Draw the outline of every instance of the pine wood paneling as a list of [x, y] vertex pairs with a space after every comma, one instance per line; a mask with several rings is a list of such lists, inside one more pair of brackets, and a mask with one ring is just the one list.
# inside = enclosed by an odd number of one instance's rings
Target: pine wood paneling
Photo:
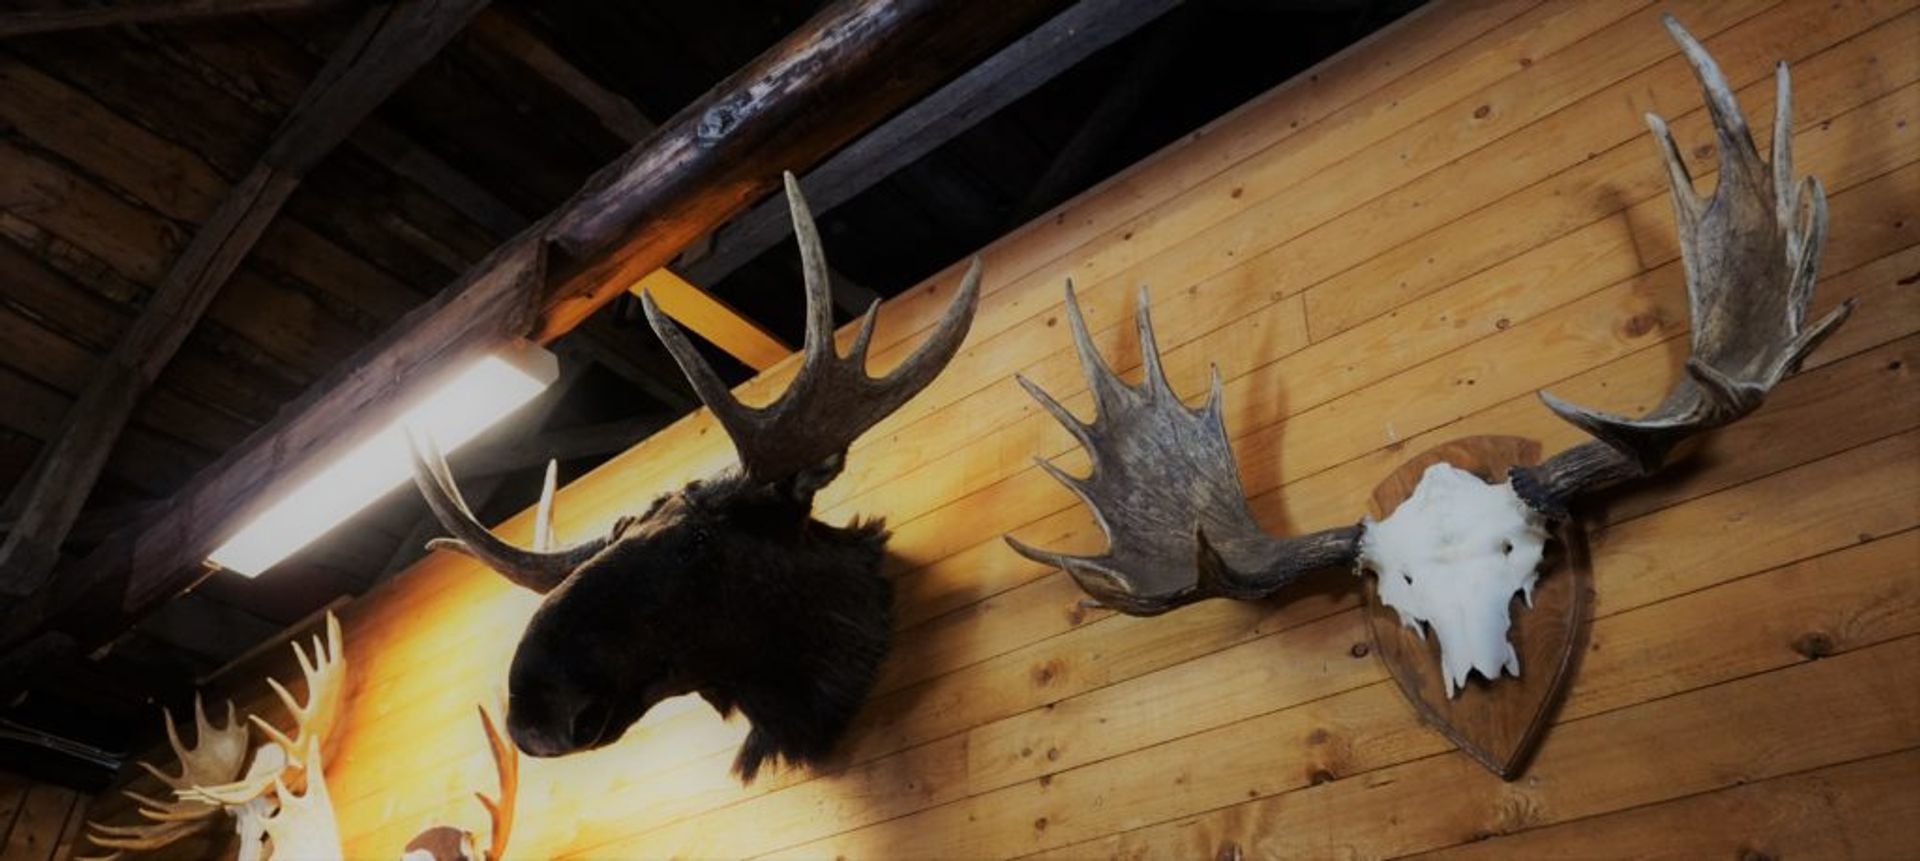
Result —
[[61, 861], [68, 857], [74, 834], [81, 825], [89, 806], [89, 799], [77, 791], [59, 786], [38, 783], [9, 773], [0, 773], [0, 861]]
[[[1147, 282], [1172, 384], [1192, 397], [1216, 363], [1227, 380], [1228, 424], [1257, 516], [1274, 530], [1320, 529], [1357, 518], [1372, 487], [1409, 454], [1450, 438], [1488, 432], [1532, 435], [1554, 450], [1581, 438], [1537, 403], [1537, 389], [1610, 410], [1646, 409], [1680, 376], [1687, 340], [1683, 279], [1658, 162], [1638, 115], [1654, 109], [1670, 118], [1692, 168], [1709, 183], [1714, 162], [1696, 88], [1649, 3], [1438, 2], [983, 250], [988, 278], [973, 336], [945, 377], [856, 446], [845, 476], [820, 497], [830, 521], [865, 512], [890, 517], [900, 632], [877, 692], [828, 773], [777, 772], [741, 788], [726, 769], [745, 728], [688, 699], [665, 703], [616, 745], [587, 755], [525, 762], [514, 853], [522, 857], [789, 856], [1121, 856], [1503, 854], [1808, 852], [1869, 857], [1912, 854], [1911, 837], [1883, 820], [1920, 801], [1912, 774], [1920, 725], [1920, 403], [1912, 378], [1920, 347], [1920, 12], [1912, 1], [1683, 3], [1675, 10], [1721, 61], [1764, 140], [1776, 58], [1794, 64], [1797, 165], [1827, 183], [1833, 216], [1816, 307], [1859, 296], [1855, 317], [1751, 419], [1710, 437], [1684, 469], [1600, 501], [1593, 511], [1597, 624], [1565, 708], [1523, 780], [1502, 784], [1420, 725], [1369, 653], [1352, 578], [1329, 571], [1282, 601], [1202, 604], [1148, 620], [1083, 609], [1069, 579], [1006, 551], [1002, 532], [1052, 546], [1097, 549], [1098, 529], [1072, 496], [1030, 465], [1034, 454], [1083, 470], [1086, 458], [1009, 380], [1017, 370], [1088, 409], [1060, 314], [1060, 281], [1075, 277], [1099, 343], [1132, 375], [1132, 292]], [[345, 611], [353, 687], [329, 781], [352, 857], [392, 857], [411, 834], [433, 822], [480, 825], [470, 793], [493, 779], [471, 703], [494, 700], [534, 598], [446, 553], [426, 559]], [[705, 415], [691, 416], [562, 490], [560, 531], [586, 535], [661, 490], [727, 465], [732, 454]], [[876, 334], [876, 371], [913, 349], [958, 280], [957, 267], [888, 304]], [[792, 375], [789, 360], [744, 387], [765, 397]], [[251, 680], [240, 697], [273, 715]], [[524, 514], [501, 531], [524, 539]]]

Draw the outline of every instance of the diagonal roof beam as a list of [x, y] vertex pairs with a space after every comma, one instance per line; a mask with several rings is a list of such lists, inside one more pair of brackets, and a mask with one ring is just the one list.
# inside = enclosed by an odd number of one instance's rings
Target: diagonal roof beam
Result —
[[[916, 161], [1094, 54], [1179, 6], [1182, 0], [1082, 0], [855, 142], [801, 178], [800, 183], [817, 218]], [[791, 234], [791, 223], [784, 200], [775, 195], [715, 232], [709, 254], [676, 270], [693, 284], [714, 285]]]
[[[477, 17], [471, 27], [475, 39], [510, 57], [588, 109], [608, 131], [633, 146], [659, 128], [625, 97], [602, 86], [585, 72], [576, 67], [507, 12], [491, 8]], [[662, 267], [633, 285], [632, 292], [651, 290], [661, 308], [685, 326], [753, 370], [762, 372], [794, 351], [759, 323], [703, 289]]]
[[305, 174], [385, 98], [439, 50], [483, 4], [485, 0], [413, 0], [370, 10], [346, 37], [283, 122], [258, 163], [234, 186], [176, 260], [138, 318], [102, 363], [71, 408], [59, 439], [44, 452], [18, 524], [0, 545], [0, 596], [24, 597], [41, 589], [59, 561], [59, 551], [136, 404], [180, 347], [216, 294], [242, 262]]
[[337, 0], [123, 0], [107, 3], [96, 0], [57, 0], [31, 8], [0, 12], [0, 37], [81, 29], [132, 23], [155, 23], [188, 18], [300, 10], [339, 4]]
[[564, 334], [641, 277], [665, 264], [686, 245], [776, 186], [781, 169], [805, 169], [975, 60], [1057, 11], [1065, 0], [1004, 0], [991, 4], [902, 0], [838, 0], [595, 176], [565, 205], [509, 241], [314, 386], [269, 424], [204, 471], [151, 516], [122, 530], [42, 590], [9, 608], [0, 623], [0, 649], [65, 631], [88, 646], [102, 642], [203, 576], [205, 554], [247, 515], [272, 501], [271, 494], [298, 479], [298, 468], [353, 445], [394, 418], [399, 394], [447, 373], [452, 360], [527, 335], [546, 343]]

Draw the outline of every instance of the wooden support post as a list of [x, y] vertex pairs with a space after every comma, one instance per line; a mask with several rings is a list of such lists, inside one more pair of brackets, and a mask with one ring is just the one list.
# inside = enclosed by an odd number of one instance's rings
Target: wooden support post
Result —
[[252, 248], [307, 171], [344, 138], [369, 112], [453, 36], [485, 0], [421, 0], [392, 7], [382, 6], [367, 14], [319, 73], [248, 176], [239, 181], [175, 261], [149, 303], [76, 400], [57, 441], [44, 454], [33, 487], [25, 493], [18, 527], [0, 545], [0, 595], [22, 598], [41, 589], [59, 560], [59, 550], [136, 404], [182, 344], [212, 300]]
[[755, 322], [704, 290], [687, 281], [669, 269], [661, 267], [648, 274], [629, 289], [634, 295], [651, 294], [659, 307], [689, 330], [693, 331], [756, 371], [765, 371], [792, 353], [793, 349]]
[[80, 29], [131, 23], [154, 23], [189, 18], [300, 10], [337, 4], [337, 0], [122, 0], [102, 3], [97, 0], [58, 0], [51, 3], [34, 4], [37, 8], [0, 12], [0, 37]]

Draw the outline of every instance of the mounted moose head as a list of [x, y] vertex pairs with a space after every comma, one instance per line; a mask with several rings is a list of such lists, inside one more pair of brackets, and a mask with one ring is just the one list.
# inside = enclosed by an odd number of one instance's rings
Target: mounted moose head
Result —
[[[1701, 197], [1663, 120], [1646, 116], [1665, 159], [1673, 194], [1693, 325], [1686, 375], [1658, 407], [1639, 420], [1608, 416], [1541, 395], [1551, 410], [1595, 437], [1534, 466], [1514, 467], [1500, 486], [1466, 477], [1482, 493], [1497, 495], [1487, 512], [1511, 503], [1507, 545], [1489, 556], [1529, 550], [1538, 561], [1537, 521], [1564, 519], [1575, 496], [1661, 470], [1682, 442], [1750, 414], [1849, 315], [1851, 299], [1809, 326], [1806, 317], [1826, 228], [1826, 206], [1819, 182], [1810, 177], [1796, 183], [1791, 171], [1790, 82], [1785, 63], [1779, 65], [1772, 161], [1762, 160], [1723, 74], [1701, 45], [1669, 16], [1667, 27], [1700, 80], [1716, 135], [1720, 164], [1718, 184], [1710, 197]], [[1274, 593], [1311, 570], [1364, 561], [1377, 572], [1433, 573], [1432, 560], [1460, 557], [1473, 533], [1430, 518], [1411, 542], [1381, 521], [1284, 539], [1266, 534], [1255, 522], [1243, 496], [1223, 423], [1218, 372], [1205, 408], [1191, 411], [1169, 390], [1153, 340], [1144, 288], [1138, 301], [1138, 324], [1146, 381], [1136, 388], [1121, 381], [1098, 357], [1069, 284], [1065, 301], [1076, 347], [1098, 409], [1097, 421], [1085, 424], [1024, 377], [1020, 383], [1070, 431], [1092, 456], [1092, 474], [1075, 479], [1042, 459], [1039, 465], [1074, 491], [1092, 509], [1110, 544], [1099, 556], [1073, 556], [1040, 550], [1008, 537], [1012, 549], [1034, 560], [1061, 567], [1099, 604], [1138, 616], [1159, 613], [1208, 597], [1255, 599]], [[1510, 598], [1531, 585], [1524, 571], [1484, 577], [1478, 594], [1429, 598], [1435, 589], [1380, 590], [1413, 595], [1399, 610], [1406, 619], [1485, 630], [1503, 647]], [[1495, 673], [1518, 659], [1482, 648], [1451, 662]], [[1414, 495], [1436, 496], [1458, 477], [1437, 469]], [[1486, 634], [1452, 638], [1440, 637], [1485, 647]], [[1436, 508], [1457, 514], [1461, 504], [1453, 497]], [[1458, 578], [1439, 591], [1472, 591]], [[1409, 553], [1391, 554], [1388, 545], [1412, 546]]]
[[734, 762], [735, 773], [748, 782], [768, 760], [815, 763], [829, 752], [870, 690], [891, 638], [891, 586], [878, 572], [887, 533], [878, 519], [835, 527], [810, 518], [813, 494], [840, 473], [850, 443], [929, 384], [957, 352], [971, 325], [981, 272], [977, 259], [929, 340], [884, 379], [867, 377], [865, 365], [879, 303], [869, 309], [845, 359], [835, 352], [827, 266], [816, 228], [795, 180], [784, 178], [802, 259], [807, 308], [803, 363], [784, 395], [759, 409], [740, 404], [674, 323], [644, 297], [648, 320], [735, 445], [742, 467], [659, 497], [643, 513], [617, 521], [607, 535], [570, 548], [551, 546], [552, 468], [538, 512], [533, 549], [515, 548], [493, 535], [467, 510], [443, 458], [429, 446], [415, 446], [415, 479], [438, 519], [455, 537], [430, 543], [473, 556], [515, 583], [546, 595], [522, 636], [510, 669], [507, 726], [515, 745], [530, 755], [550, 758], [614, 742], [655, 704], [671, 696], [696, 692], [724, 714], [738, 708], [753, 725]]

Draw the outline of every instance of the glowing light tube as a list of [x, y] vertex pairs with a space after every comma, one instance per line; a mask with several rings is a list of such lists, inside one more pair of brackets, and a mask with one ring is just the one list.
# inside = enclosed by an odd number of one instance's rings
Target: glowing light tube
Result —
[[396, 421], [300, 483], [210, 554], [209, 562], [251, 578], [280, 562], [411, 478], [411, 468], [404, 434], [407, 426], [432, 437], [444, 452], [453, 451], [534, 398], [557, 378], [557, 363], [551, 352], [525, 343], [507, 351], [478, 358], [407, 409]]

